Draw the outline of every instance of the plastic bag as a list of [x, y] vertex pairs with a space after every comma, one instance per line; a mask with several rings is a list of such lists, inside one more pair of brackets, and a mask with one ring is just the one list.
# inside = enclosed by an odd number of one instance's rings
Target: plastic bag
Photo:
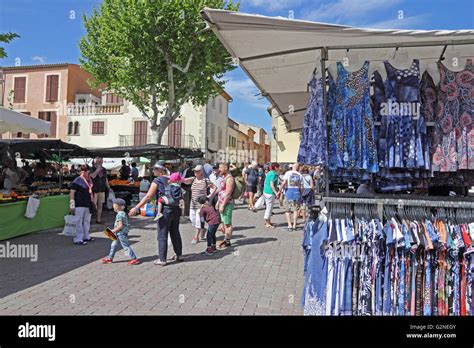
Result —
[[36, 214], [40, 204], [40, 199], [30, 196], [28, 200], [25, 214], [24, 216], [29, 219], [31, 219], [35, 218]]
[[108, 194], [107, 201], [107, 207], [108, 209], [112, 209], [113, 207], [113, 202], [114, 202], [116, 198], [114, 192], [111, 190], [110, 189]]
[[264, 208], [265, 204], [265, 197], [262, 195], [257, 201], [254, 206], [256, 209], [260, 209]]
[[76, 216], [72, 215], [67, 215], [64, 217], [65, 223], [62, 234], [66, 236], [76, 236], [77, 233], [76, 228], [77, 219]]

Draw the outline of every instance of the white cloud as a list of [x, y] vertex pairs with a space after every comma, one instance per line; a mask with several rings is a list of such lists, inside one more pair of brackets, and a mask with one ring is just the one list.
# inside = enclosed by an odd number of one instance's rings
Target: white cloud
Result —
[[313, 10], [308, 12], [304, 15], [304, 19], [325, 22], [351, 24], [365, 20], [368, 15], [376, 16], [378, 11], [386, 9], [398, 4], [403, 0], [386, 0], [382, 1], [378, 0], [338, 0], [334, 2], [321, 4], [321, 5]]
[[303, 0], [243, 0], [242, 3], [249, 6], [261, 8], [271, 11], [280, 11], [284, 9], [291, 10], [296, 8], [301, 4]]
[[234, 100], [238, 100], [240, 102], [245, 102], [246, 104], [250, 104], [254, 107], [260, 108], [266, 110], [269, 104], [266, 98], [261, 99], [261, 95], [258, 95], [260, 92], [251, 80], [247, 78], [242, 80], [232, 79], [225, 83], [225, 90], [231, 95]]
[[34, 56], [31, 59], [36, 62], [34, 63], [42, 64], [46, 64], [46, 60], [47, 58], [43, 56]]

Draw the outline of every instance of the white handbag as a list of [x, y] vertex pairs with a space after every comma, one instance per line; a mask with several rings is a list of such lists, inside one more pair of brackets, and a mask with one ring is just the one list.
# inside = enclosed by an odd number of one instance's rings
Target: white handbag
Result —
[[254, 206], [256, 209], [260, 209], [264, 208], [265, 204], [265, 197], [262, 195], [257, 201]]

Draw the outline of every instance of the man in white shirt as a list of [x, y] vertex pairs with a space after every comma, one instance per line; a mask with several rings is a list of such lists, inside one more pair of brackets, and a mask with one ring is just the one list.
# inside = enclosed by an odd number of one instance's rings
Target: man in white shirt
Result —
[[[299, 172], [299, 164], [295, 163], [292, 167], [292, 169], [286, 172], [284, 178], [281, 188], [281, 190], [285, 190], [285, 197], [284, 204], [285, 212], [288, 224], [288, 231], [296, 230], [297, 220], [302, 198], [303, 189], [302, 180], [302, 176]], [[293, 223], [291, 220], [291, 213], [293, 213]]]

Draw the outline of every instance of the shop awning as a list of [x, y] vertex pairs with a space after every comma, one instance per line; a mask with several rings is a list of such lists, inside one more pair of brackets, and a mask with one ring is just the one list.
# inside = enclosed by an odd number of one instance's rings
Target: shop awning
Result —
[[169, 147], [169, 146], [153, 144], [146, 144], [148, 145], [136, 146], [101, 148], [89, 148], [88, 150], [95, 156], [114, 158], [139, 157], [155, 157], [161, 160], [168, 160], [192, 158], [202, 158], [203, 154], [201, 150], [182, 148]]
[[49, 122], [32, 117], [19, 112], [2, 107], [0, 107], [0, 134], [3, 133], [10, 132], [15, 134], [19, 132], [26, 133], [45, 134], [50, 135], [50, 122]]
[[74, 157], [85, 157], [93, 155], [89, 151], [77, 145], [67, 143], [57, 139], [0, 139], [0, 152], [1, 156], [8, 156], [12, 158], [19, 154], [21, 158], [32, 159], [39, 159], [58, 160], [60, 157], [62, 160]]
[[[204, 8], [201, 13], [213, 31], [232, 56], [238, 59], [239, 65], [247, 74], [285, 120], [290, 131], [301, 130], [308, 97], [307, 85], [315, 68], [320, 71], [321, 46], [329, 48], [328, 65], [341, 60], [346, 56], [347, 49], [356, 50], [360, 58], [379, 63], [393, 58], [397, 46], [400, 51], [407, 52], [410, 58], [439, 60], [446, 45], [457, 43], [454, 49], [460, 54], [460, 65], [464, 65], [465, 57], [474, 55], [474, 30], [409, 30], [387, 29], [365, 29], [331, 24], [289, 19], [281, 17], [271, 17]], [[381, 46], [377, 48], [371, 48], [375, 45]]]

